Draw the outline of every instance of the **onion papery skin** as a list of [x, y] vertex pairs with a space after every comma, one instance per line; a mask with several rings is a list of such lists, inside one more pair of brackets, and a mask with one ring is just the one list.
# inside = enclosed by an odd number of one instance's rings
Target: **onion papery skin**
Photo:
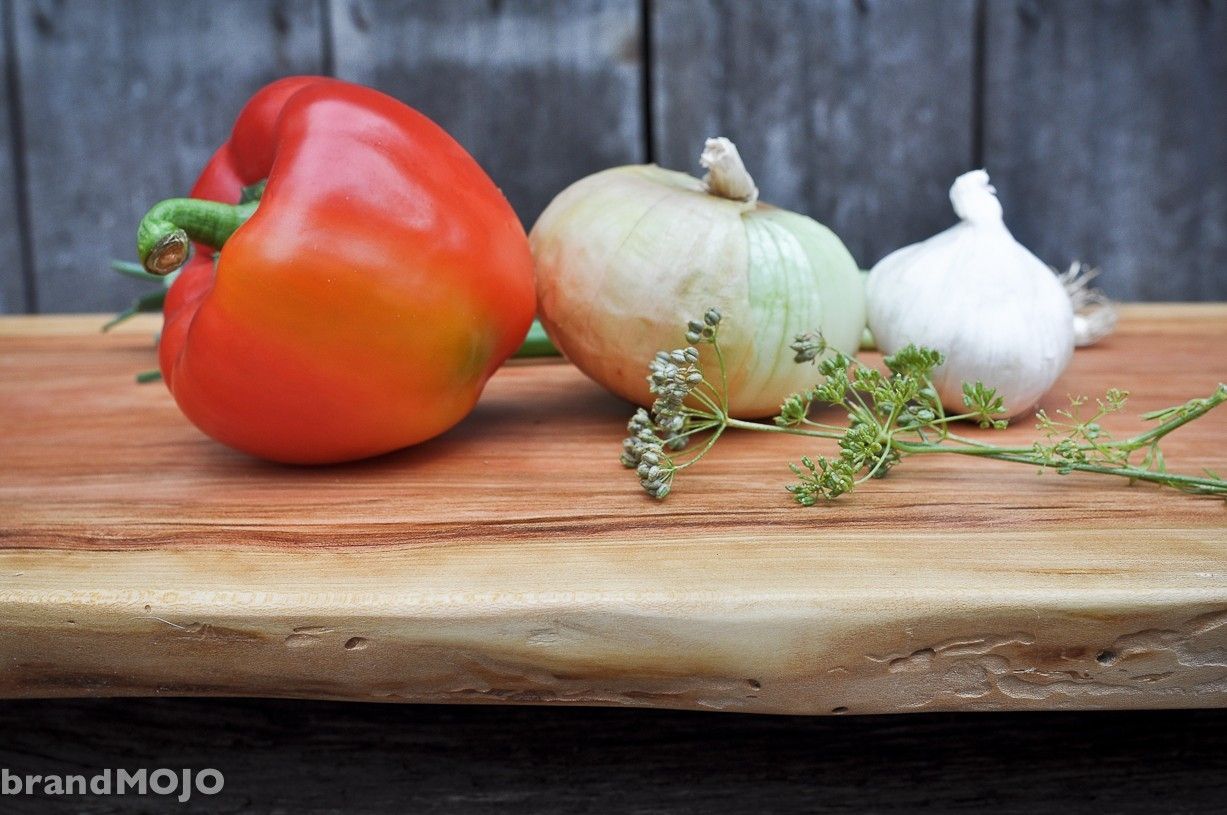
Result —
[[[646, 407], [653, 402], [646, 379], [647, 364], [658, 351], [685, 346], [685, 325], [715, 306], [724, 316], [719, 340], [727, 365], [729, 413], [738, 418], [758, 418], [775, 414], [786, 396], [812, 386], [817, 378], [812, 366], [795, 363], [789, 345], [798, 333], [820, 331], [833, 348], [855, 354], [866, 322], [866, 297], [857, 264], [836, 234], [810, 218], [760, 202], [750, 203], [715, 196], [695, 177], [649, 165], [616, 167], [582, 179], [561, 192], [543, 213], [529, 235], [534, 257], [540, 319], [552, 341], [581, 371], [617, 395]], [[702, 346], [702, 364], [710, 380], [717, 370], [710, 346]]]

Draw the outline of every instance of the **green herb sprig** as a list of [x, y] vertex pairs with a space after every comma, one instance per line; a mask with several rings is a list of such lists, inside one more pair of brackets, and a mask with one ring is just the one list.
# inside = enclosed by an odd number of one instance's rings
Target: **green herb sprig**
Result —
[[[1200, 476], [1169, 473], [1160, 445], [1161, 439], [1227, 401], [1227, 384], [1220, 384], [1211, 395], [1141, 416], [1157, 424], [1148, 431], [1117, 440], [1100, 424], [1105, 417], [1123, 411], [1129, 394], [1113, 388], [1091, 406], [1084, 397], [1071, 398], [1069, 407], [1050, 416], [1042, 410], [1035, 416], [1040, 437], [1029, 446], [1004, 447], [959, 435], [951, 429], [955, 422], [971, 421], [986, 429], [1005, 429], [1003, 399], [979, 382], [963, 384], [964, 412], [948, 416], [933, 383], [933, 371], [944, 362], [940, 352], [912, 345], [884, 358], [886, 374], [828, 346], [819, 334], [798, 335], [790, 347], [798, 364], [813, 364], [820, 379], [815, 386], [787, 398], [771, 424], [738, 420], [728, 414], [727, 370], [719, 342], [721, 312], [710, 308], [701, 321], [690, 321], [685, 334], [689, 347], [659, 352], [649, 365], [649, 386], [656, 399], [650, 411], [640, 408], [628, 423], [629, 436], [623, 441], [622, 464], [635, 470], [643, 489], [659, 500], [668, 495], [679, 472], [697, 463], [729, 428], [789, 434], [835, 440], [838, 456], [803, 457], [790, 467], [798, 481], [785, 487], [797, 503], [807, 506], [848, 493], [870, 479], [883, 477], [908, 456], [944, 453], [1018, 463], [1062, 474], [1090, 472], [1161, 485], [1190, 493], [1227, 497], [1227, 481], [1212, 471]], [[841, 407], [847, 415], [847, 426], [814, 421], [809, 417], [815, 404]], [[711, 345], [718, 372], [713, 382], [703, 371], [698, 346]], [[702, 440], [695, 450], [688, 450], [695, 439]]]

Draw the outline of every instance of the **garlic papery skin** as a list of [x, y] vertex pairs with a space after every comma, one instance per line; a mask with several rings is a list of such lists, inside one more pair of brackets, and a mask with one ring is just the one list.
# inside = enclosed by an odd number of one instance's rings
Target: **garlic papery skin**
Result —
[[960, 176], [951, 187], [950, 198], [962, 222], [923, 242], [898, 249], [873, 266], [867, 284], [869, 325], [879, 349], [890, 355], [911, 342], [943, 352], [946, 362], [935, 371], [934, 383], [948, 412], [965, 413], [962, 384], [979, 381], [995, 389], [1004, 401], [1007, 416], [1016, 416], [1031, 410], [1065, 370], [1074, 349], [1074, 317], [1069, 296], [1051, 269], [1015, 240], [1003, 222], [1001, 206], [984, 170], [976, 170]]
[[[554, 344], [584, 373], [614, 393], [643, 406], [653, 403], [646, 377], [648, 363], [658, 351], [685, 346], [685, 326], [715, 306], [726, 318], [719, 339], [728, 375], [729, 413], [742, 419], [775, 415], [785, 397], [814, 384], [813, 366], [796, 364], [789, 346], [798, 333], [821, 331], [831, 347], [853, 354], [858, 348], [865, 322], [865, 294], [856, 262], [835, 234], [812, 219], [758, 201], [758, 191], [731, 141], [710, 139], [701, 159], [709, 171], [705, 180], [652, 165], [621, 166], [581, 179], [560, 193], [540, 217], [529, 235], [535, 259], [539, 317]], [[708, 345], [702, 345], [703, 363], [710, 379], [719, 369]]]

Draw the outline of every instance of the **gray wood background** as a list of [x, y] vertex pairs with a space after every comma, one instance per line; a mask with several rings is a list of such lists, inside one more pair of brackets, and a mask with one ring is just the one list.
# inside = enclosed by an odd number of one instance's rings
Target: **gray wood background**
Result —
[[149, 204], [185, 192], [249, 95], [271, 79], [297, 72], [325, 73], [373, 85], [423, 110], [455, 135], [488, 168], [528, 226], [561, 187], [588, 173], [620, 163], [648, 161], [695, 172], [703, 137], [724, 133], [737, 141], [767, 200], [809, 214], [838, 231], [862, 266], [953, 223], [945, 191], [956, 174], [979, 165], [991, 171], [1016, 235], [1053, 266], [1078, 258], [1103, 267], [1102, 286], [1125, 300], [1227, 300], [1227, 0], [340, 0], [0, 0], [0, 312], [98, 311], [119, 309], [141, 288], [107, 270], [108, 258], [131, 258], [135, 224]]

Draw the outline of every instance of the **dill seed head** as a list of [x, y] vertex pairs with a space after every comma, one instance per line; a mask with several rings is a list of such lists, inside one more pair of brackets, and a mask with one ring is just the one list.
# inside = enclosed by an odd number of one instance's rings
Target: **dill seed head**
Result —
[[797, 335], [789, 347], [795, 352], [794, 359], [795, 363], [802, 363], [812, 361], [826, 351], [827, 345], [824, 339], [820, 333], [804, 333]]
[[703, 376], [697, 365], [699, 355], [696, 348], [689, 347], [668, 352], [659, 352], [649, 365], [648, 381], [650, 390], [657, 398], [652, 407], [652, 413], [657, 427], [666, 429], [671, 433], [681, 432], [681, 424], [676, 420], [681, 418], [681, 411], [686, 399], [703, 380]]

